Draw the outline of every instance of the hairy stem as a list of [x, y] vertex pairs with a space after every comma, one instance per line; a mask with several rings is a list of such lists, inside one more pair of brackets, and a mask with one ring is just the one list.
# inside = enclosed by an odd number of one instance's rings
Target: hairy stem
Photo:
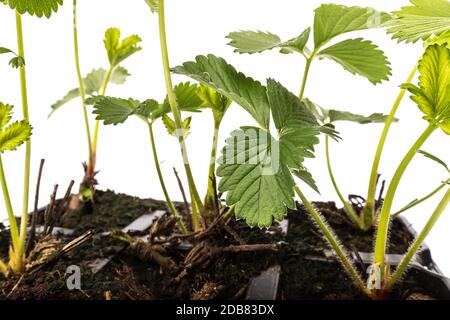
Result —
[[178, 212], [175, 206], [171, 200], [161, 171], [159, 159], [157, 152], [154, 135], [153, 128], [153, 124], [146, 120], [148, 126], [150, 137], [153, 156], [154, 162], [157, 172], [161, 187], [165, 197], [166, 202], [169, 208], [170, 212], [176, 219], [181, 231], [185, 234], [189, 233], [183, 222], [181, 217]]
[[[17, 255], [22, 259], [25, 243], [27, 230], [29, 198], [30, 176], [31, 147], [31, 137], [26, 143], [24, 173], [23, 198], [23, 203], [21, 220], [19, 244], [18, 245]], [[27, 87], [26, 76], [26, 69], [24, 65], [20, 68], [21, 95], [24, 120], [30, 123], [28, 107]], [[22, 22], [22, 18], [19, 12], [16, 11], [16, 26], [18, 49], [18, 55], [25, 59]]]
[[407, 253], [403, 258], [401, 262], [394, 273], [390, 278], [388, 282], [388, 290], [391, 289], [400, 278], [407, 268], [409, 264], [432, 229], [446, 208], [450, 202], [450, 187], [439, 204], [423, 229], [409, 249]]
[[398, 167], [392, 179], [387, 192], [382, 209], [378, 226], [377, 231], [374, 260], [374, 264], [384, 264], [385, 260], [385, 254], [387, 242], [389, 225], [391, 217], [391, 211], [396, 192], [403, 175], [411, 161], [425, 142], [436, 129], [437, 128], [436, 124], [430, 124], [423, 133], [417, 140], [407, 153]]
[[370, 296], [370, 292], [367, 288], [359, 273], [356, 269], [353, 264], [349, 259], [347, 255], [339, 242], [334, 234], [324, 220], [321, 215], [317, 212], [313, 206], [307, 199], [298, 187], [296, 185], [295, 190], [297, 194], [308, 211], [312, 216], [314, 220], [317, 224], [323, 233], [325, 237], [337, 255], [340, 261], [347, 272], [358, 287], [365, 293]]
[[[202, 212], [204, 212], [204, 207], [196, 187], [189, 161], [185, 140], [185, 135], [183, 131], [183, 126], [181, 118], [181, 113], [179, 109], [175, 93], [173, 87], [171, 75], [166, 32], [165, 19], [165, 0], [159, 0], [158, 5], [159, 26], [160, 42], [163, 66], [168, 98], [171, 109], [177, 129], [179, 138], [179, 142], [189, 187], [191, 196], [192, 197], [191, 202]], [[196, 219], [198, 225], [198, 217], [193, 216], [194, 224]]]
[[82, 102], [83, 115], [88, 144], [88, 150], [89, 164], [92, 164], [93, 161], [92, 156], [92, 140], [87, 108], [85, 102], [86, 95], [85, 88], [80, 66], [79, 51], [78, 39], [77, 20], [77, 0], [73, 0], [73, 27], [74, 49], [76, 69], [79, 85], [79, 91]]
[[408, 210], [424, 202], [432, 197], [438, 193], [443, 189], [450, 184], [450, 179], [443, 183], [437, 188], [427, 195], [419, 199], [412, 201], [412, 202], [393, 214], [392, 215], [393, 219], [394, 218], [398, 216]]
[[[379, 168], [380, 163], [384, 147], [392, 124], [395, 120], [395, 116], [400, 105], [405, 95], [406, 90], [402, 89], [396, 99], [384, 126], [377, 148], [373, 163], [369, 182], [367, 199], [366, 206], [363, 212], [363, 216], [374, 216], [376, 193], [376, 187], [378, 178]], [[415, 75], [417, 71], [418, 66], [416, 64], [406, 80], [406, 83], [410, 83]]]
[[0, 155], [0, 180], [2, 188], [4, 200], [7, 212], [10, 225], [10, 230], [13, 247], [15, 251], [19, 249], [19, 234], [16, 219], [12, 207], [11, 200], [7, 183], [4, 170], [2, 158]]
[[328, 172], [335, 191], [340, 199], [345, 208], [346, 211], [350, 219], [359, 227], [361, 227], [360, 219], [359, 218], [354, 210], [348, 202], [346, 201], [339, 188], [336, 181], [332, 170], [330, 157], [329, 152], [329, 139], [328, 134], [325, 138], [326, 159], [327, 163]]

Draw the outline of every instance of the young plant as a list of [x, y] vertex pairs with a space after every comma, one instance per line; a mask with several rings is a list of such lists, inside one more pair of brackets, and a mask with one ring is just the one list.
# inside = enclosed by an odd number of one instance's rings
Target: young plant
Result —
[[[13, 66], [19, 68], [23, 118], [26, 123], [30, 123], [29, 115], [27, 86], [25, 59], [24, 42], [22, 22], [22, 15], [26, 13], [40, 18], [44, 16], [48, 18], [55, 12], [56, 12], [63, 1], [59, 0], [38, 1], [34, 0], [0, 0], [0, 2], [8, 6], [15, 11], [17, 43], [18, 48], [16, 57], [11, 60]], [[23, 265], [24, 254], [23, 250], [25, 246], [28, 215], [29, 196], [30, 174], [31, 148], [31, 139], [26, 139], [23, 192], [23, 200], [20, 231], [18, 243], [14, 252], [14, 257], [12, 267], [14, 272], [23, 272], [24, 264]]]
[[[387, 22], [388, 32], [393, 34], [393, 38], [399, 41], [412, 42], [414, 43], [420, 40], [427, 41], [430, 45], [436, 41], [446, 42], [448, 38], [450, 25], [450, 3], [446, 0], [411, 0], [412, 6], [407, 6], [393, 13], [394, 18]], [[370, 176], [365, 208], [362, 213], [365, 221], [376, 221], [378, 216], [378, 209], [375, 203], [376, 193], [376, 188], [378, 177], [380, 163], [385, 144], [392, 124], [399, 107], [406, 93], [406, 89], [402, 88], [392, 107], [379, 140], [374, 158]], [[417, 64], [415, 64], [405, 82], [410, 84], [417, 72]]]
[[[166, 98], [163, 103], [159, 104], [156, 100], [150, 99], [142, 102], [132, 99], [123, 99], [108, 97], [95, 98], [94, 112], [97, 116], [98, 121], [104, 121], [105, 125], [113, 124], [117, 125], [126, 121], [130, 116], [134, 115], [143, 120], [149, 130], [150, 140], [154, 163], [165, 199], [168, 205], [170, 213], [175, 217], [182, 232], [187, 234], [188, 230], [182, 220], [182, 219], [169, 195], [160, 165], [153, 128], [154, 123], [159, 119], [163, 119], [170, 134], [175, 134], [176, 128], [172, 121], [167, 115], [170, 111], [170, 107]], [[174, 88], [178, 103], [181, 110], [191, 112], [197, 112], [201, 111], [203, 102], [197, 94], [199, 86], [188, 83], [181, 83]], [[183, 122], [183, 128], [187, 134], [190, 128], [190, 118], [186, 118]]]
[[[223, 59], [212, 55], [196, 57], [196, 61], [186, 63], [172, 70], [176, 73], [186, 75], [213, 89], [237, 103], [253, 116], [259, 127], [244, 127], [232, 133], [226, 144], [218, 163], [217, 175], [222, 178], [219, 184], [219, 191], [227, 193], [227, 204], [234, 207], [237, 218], [244, 219], [250, 226], [269, 227], [274, 220], [282, 220], [288, 208], [295, 209], [294, 192], [299, 196], [310, 211], [313, 219], [320, 227], [328, 241], [335, 251], [351, 277], [362, 290], [366, 290], [363, 280], [323, 218], [306, 198], [294, 180], [294, 175], [316, 188], [314, 183], [303, 164], [305, 158], [313, 157], [314, 146], [319, 142], [318, 136], [320, 132], [330, 132], [329, 127], [321, 127], [306, 105], [276, 81], [268, 78], [267, 87], [237, 71]], [[272, 120], [277, 130], [277, 137], [270, 130]]]
[[[170, 119], [170, 123], [179, 143], [182, 155], [184, 166], [189, 188], [189, 192], [191, 197], [191, 206], [194, 225], [194, 230], [196, 231], [200, 228], [199, 217], [198, 219], [199, 214], [206, 218], [208, 215], [208, 210], [200, 197], [193, 175], [190, 164], [186, 146], [186, 134], [182, 118], [181, 112], [173, 86], [172, 82], [170, 66], [166, 31], [165, 14], [165, 0], [145, 0], [153, 13], [157, 13], [158, 17], [159, 26], [160, 44], [165, 81], [168, 101], [173, 118], [174, 120]], [[222, 110], [220, 111], [223, 115], [228, 107], [225, 103], [217, 107]], [[168, 115], [165, 119], [166, 127], [169, 120]], [[211, 191], [208, 191], [207, 200]], [[215, 151], [210, 152], [214, 155]], [[215, 144], [213, 142], [213, 150]], [[209, 106], [215, 108], [216, 106]]]
[[[254, 31], [246, 31], [232, 32], [227, 37], [232, 41], [228, 44], [235, 48], [235, 52], [252, 54], [278, 48], [282, 54], [298, 53], [305, 58], [306, 64], [299, 96], [316, 116], [322, 124], [332, 126], [337, 121], [350, 121], [362, 124], [371, 123], [385, 123], [386, 116], [379, 114], [373, 114], [368, 117], [338, 110], [326, 110], [305, 98], [305, 91], [308, 78], [314, 59], [331, 59], [353, 74], [357, 74], [366, 78], [374, 85], [388, 79], [391, 74], [389, 63], [383, 52], [374, 44], [361, 38], [344, 40], [330, 45], [330, 42], [340, 35], [355, 31], [380, 27], [390, 19], [390, 15], [370, 8], [354, 7], [349, 7], [333, 4], [324, 4], [315, 10], [314, 29], [314, 46], [312, 50], [307, 47], [311, 32], [311, 28], [307, 28], [301, 35], [288, 41], [284, 42], [277, 35], [268, 32]], [[337, 183], [332, 171], [329, 148], [329, 137], [325, 136], [325, 146], [328, 172], [334, 188], [341, 201], [350, 220], [358, 227], [362, 229], [368, 228], [363, 218], [344, 197]]]
[[376, 294], [382, 294], [393, 286], [407, 268], [411, 259], [417, 251], [419, 247], [446, 207], [450, 200], [450, 191], [446, 193], [438, 207], [433, 214], [424, 230], [418, 237], [392, 276], [389, 273], [389, 266], [385, 260], [385, 255], [388, 238], [388, 233], [391, 217], [391, 211], [396, 192], [402, 177], [411, 161], [426, 141], [437, 129], [441, 130], [450, 136], [450, 50], [446, 44], [440, 45], [436, 44], [428, 46], [424, 55], [418, 66], [420, 74], [419, 81], [419, 86], [408, 84], [401, 86], [412, 93], [412, 99], [424, 114], [424, 118], [428, 123], [427, 127], [407, 153], [398, 167], [390, 183], [381, 212], [377, 231], [374, 260], [372, 267], [373, 273], [378, 278], [374, 281], [381, 284], [381, 288], [373, 288]]
[[95, 178], [96, 170], [97, 154], [100, 122], [96, 121], [93, 136], [91, 132], [86, 104], [86, 96], [93, 97], [99, 95], [104, 97], [109, 83], [118, 84], [124, 84], [130, 75], [128, 71], [120, 65], [126, 59], [142, 49], [138, 45], [142, 40], [136, 35], [132, 35], [120, 41], [121, 33], [118, 28], [110, 28], [105, 31], [104, 43], [108, 58], [109, 64], [108, 70], [101, 68], [92, 70], [84, 79], [81, 72], [79, 53], [77, 18], [77, 1], [73, 0], [73, 31], [75, 62], [79, 87], [71, 90], [60, 100], [51, 106], [52, 110], [51, 114], [70, 101], [78, 97], [82, 98], [81, 99], [85, 129], [88, 143], [88, 162], [84, 165], [85, 171], [85, 175], [81, 184], [79, 193], [81, 200], [93, 199], [93, 195], [97, 182]]
[[[25, 259], [24, 252], [25, 243], [20, 240], [26, 237], [21, 234], [23, 228], [26, 233], [26, 228], [21, 227], [19, 231], [13, 209], [9, 192], [5, 171], [3, 164], [3, 152], [16, 150], [19, 146], [28, 141], [31, 135], [31, 127], [28, 122], [24, 120], [11, 123], [13, 106], [8, 105], [0, 102], [0, 180], [5, 204], [10, 226], [11, 240], [11, 246], [9, 252], [9, 267], [2, 261], [0, 261], [0, 271], [7, 277], [9, 268], [15, 273], [22, 273], [25, 267], [24, 262]], [[25, 223], [21, 220], [21, 224]]]
[[[195, 61], [184, 63], [181, 67], [174, 68], [173, 72], [185, 75], [213, 89], [236, 102], [253, 116], [259, 127], [244, 127], [234, 132], [226, 142], [217, 173], [222, 178], [219, 185], [219, 191], [227, 193], [227, 204], [235, 208], [236, 216], [243, 219], [251, 226], [268, 227], [274, 219], [281, 220], [284, 216], [287, 208], [294, 208], [293, 195], [297, 194], [335, 252], [345, 269], [359, 288], [373, 298], [384, 297], [404, 272], [419, 247], [450, 201], [450, 189], [445, 195], [425, 227], [407, 253], [399, 266], [392, 275], [384, 258], [392, 205], [399, 182], [409, 163], [429, 136], [439, 127], [450, 134], [450, 50], [441, 38], [436, 38], [433, 45], [429, 46], [418, 68], [421, 73], [419, 88], [407, 83], [402, 88], [412, 92], [429, 125], [402, 161], [391, 182], [381, 213], [377, 233], [374, 263], [366, 285], [334, 233], [294, 181], [293, 176], [297, 176], [312, 187], [317, 188], [312, 177], [303, 166], [303, 158], [313, 156], [313, 146], [319, 142], [317, 136], [320, 132], [336, 137], [327, 120], [331, 123], [334, 115], [319, 108], [311, 108], [311, 104], [304, 97], [305, 81], [298, 98], [274, 80], [268, 79], [266, 87], [237, 71], [223, 59], [210, 55], [197, 57]], [[311, 56], [320, 54], [320, 46], [338, 33], [361, 29], [363, 25], [367, 26], [367, 9], [330, 5], [326, 5], [316, 10], [315, 29], [314, 37], [316, 49], [312, 51]], [[278, 47], [284, 52], [300, 50], [307, 60], [304, 78], [306, 80], [311, 64], [309, 50], [304, 49], [310, 32], [306, 31], [299, 38], [283, 43], [275, 36], [258, 32], [248, 36], [238, 47], [250, 53]], [[350, 54], [346, 66], [351, 66], [353, 61], [358, 61], [358, 67], [367, 59], [358, 59]], [[358, 116], [342, 113], [336, 119], [347, 118], [362, 120]], [[270, 129], [272, 118], [279, 137], [274, 137]], [[432, 17], [425, 25], [432, 24], [436, 17]], [[387, 121], [392, 123], [396, 118], [390, 116]], [[327, 115], [323, 118], [317, 117], [319, 112]], [[320, 127], [317, 119], [327, 124]], [[237, 45], [235, 33], [233, 45]], [[372, 63], [366, 67], [375, 68]], [[366, 72], [369, 79], [373, 76]], [[272, 39], [269, 45], [268, 36]], [[449, 28], [447, 19], [446, 30]]]

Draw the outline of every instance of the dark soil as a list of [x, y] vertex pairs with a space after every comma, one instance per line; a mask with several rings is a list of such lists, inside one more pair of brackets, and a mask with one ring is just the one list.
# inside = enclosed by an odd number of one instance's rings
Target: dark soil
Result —
[[[288, 212], [289, 230], [285, 236], [277, 225], [267, 231], [249, 228], [241, 221], [230, 220], [227, 226], [219, 223], [205, 236], [190, 238], [193, 246], [180, 246], [180, 241], [164, 246], [155, 243], [151, 246], [140, 242], [127, 248], [122, 242], [102, 233], [113, 229], [122, 229], [141, 215], [165, 208], [163, 201], [144, 200], [124, 195], [98, 191], [93, 212], [89, 213], [66, 214], [59, 226], [76, 229], [75, 235], [68, 237], [59, 237], [60, 243], [55, 246], [57, 250], [75, 237], [89, 230], [95, 230], [95, 235], [80, 247], [61, 257], [51, 264], [46, 264], [26, 274], [21, 278], [0, 279], [0, 299], [105, 299], [106, 293], [114, 299], [244, 299], [250, 279], [272, 266], [279, 264], [282, 270], [279, 299], [365, 299], [348, 278], [338, 262], [325, 250], [327, 246], [319, 232], [300, 206], [298, 211]], [[363, 233], [352, 228], [347, 219], [332, 203], [318, 203], [317, 206], [329, 222], [349, 251], [372, 251], [373, 232]], [[411, 271], [390, 298], [406, 298], [412, 293], [439, 298], [437, 294], [425, 286], [417, 274]], [[391, 253], [404, 253], [413, 238], [402, 225], [394, 221], [390, 249]], [[277, 252], [270, 250], [250, 252], [228, 252], [224, 249], [244, 244], [279, 244]], [[81, 290], [68, 290], [66, 282], [70, 274], [65, 272], [71, 264], [81, 268]], [[0, 258], [6, 260], [9, 234], [0, 228]], [[97, 274], [92, 274], [91, 267], [96, 261], [114, 256], [111, 262]]]

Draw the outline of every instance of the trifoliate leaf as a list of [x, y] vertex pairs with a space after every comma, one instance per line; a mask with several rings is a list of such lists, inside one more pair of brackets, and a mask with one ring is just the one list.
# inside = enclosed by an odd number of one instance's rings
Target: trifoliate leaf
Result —
[[254, 127], [246, 127], [232, 133], [231, 137], [226, 140], [226, 145], [218, 161], [219, 165], [217, 175], [222, 178], [219, 185], [219, 190], [227, 193], [227, 205], [236, 205], [235, 210], [237, 218], [245, 220], [250, 226], [269, 227], [274, 220], [282, 220], [288, 208], [294, 208], [294, 181], [287, 167], [279, 163], [277, 151], [272, 149], [278, 144], [265, 130]]
[[411, 0], [412, 6], [407, 6], [398, 11], [394, 12], [395, 18], [387, 23], [388, 29], [388, 33], [393, 33], [393, 38], [399, 41], [416, 42], [419, 40], [428, 40], [432, 35], [439, 36], [450, 29], [450, 2], [447, 0]]
[[2, 129], [8, 124], [12, 117], [12, 112], [13, 106], [5, 104], [4, 104], [0, 102], [0, 130]]
[[382, 51], [370, 41], [364, 41], [362, 38], [346, 40], [333, 45], [323, 50], [319, 53], [319, 57], [326, 57], [340, 64], [343, 68], [351, 73], [360, 75], [368, 79], [371, 83], [375, 84], [380, 83], [384, 80], [388, 80], [390, 75], [392, 74], [389, 65], [390, 64]]
[[30, 139], [32, 127], [25, 121], [17, 121], [6, 127], [0, 130], [0, 153], [7, 151], [13, 151], [17, 149], [21, 145]]
[[286, 42], [282, 42], [279, 36], [269, 32], [257, 31], [239, 31], [230, 33], [226, 38], [232, 40], [227, 44], [235, 48], [235, 52], [252, 54], [256, 53], [260, 53], [267, 50], [271, 50], [277, 48], [283, 49], [283, 52], [287, 53], [293, 51], [302, 52], [306, 45], [310, 34], [310, 28], [308, 28], [299, 36]]
[[367, 116], [356, 114], [350, 112], [335, 110], [328, 110], [328, 117], [330, 124], [339, 121], [344, 121], [355, 122], [361, 124], [381, 123], [385, 123], [388, 116], [380, 113], [375, 113]]
[[199, 96], [202, 100], [204, 108], [210, 108], [213, 112], [215, 123], [218, 124], [221, 122], [226, 112], [230, 106], [232, 102], [232, 100], [219, 93], [215, 90], [205, 85], [200, 85]]
[[105, 33], [104, 43], [108, 56], [109, 61], [111, 66], [117, 66], [126, 59], [133, 54], [143, 49], [137, 45], [142, 41], [140, 37], [136, 35], [132, 35], [120, 41], [121, 33], [118, 28], [109, 28]]
[[305, 183], [311, 188], [315, 191], [320, 194], [319, 188], [318, 187], [310, 172], [305, 168], [302, 167], [292, 171], [295, 176], [300, 179]]
[[413, 94], [412, 100], [416, 102], [420, 109], [425, 115], [424, 119], [430, 122], [437, 123], [445, 133], [450, 135], [450, 49], [443, 45], [432, 45], [427, 48], [425, 53], [419, 64], [418, 68], [420, 73], [419, 82], [419, 87], [411, 84], [406, 84], [401, 87], [408, 90]]
[[[94, 69], [83, 79], [85, 87], [86, 94], [89, 95], [99, 94], [104, 84], [107, 73], [106, 69], [101, 68], [97, 69]], [[49, 117], [57, 110], [61, 107], [67, 103], [80, 96], [79, 87], [71, 90], [60, 100], [55, 103], [51, 106], [52, 111], [49, 115]], [[110, 80], [111, 83], [118, 84], [124, 84], [126, 80], [130, 75], [126, 69], [118, 65], [113, 71]]]
[[10, 8], [17, 10], [20, 14], [29, 13], [30, 15], [34, 15], [38, 17], [47, 16], [45, 17], [49, 18], [53, 12], [57, 12], [59, 6], [63, 5], [63, 0], [0, 0], [0, 2], [6, 4], [4, 5], [9, 5]]
[[391, 19], [390, 15], [371, 8], [357, 7], [350, 7], [334, 4], [324, 4], [315, 10], [314, 31], [314, 37], [315, 47], [318, 48], [322, 46], [335, 37], [342, 34], [349, 32], [368, 29], [381, 27], [383, 24]]
[[442, 160], [436, 156], [432, 154], [422, 150], [419, 150], [418, 153], [422, 154], [422, 155], [431, 160], [437, 163], [446, 169], [447, 172], [450, 173], [450, 169], [446, 163]]
[[153, 13], [157, 13], [159, 9], [158, 10], [159, 4], [159, 0], [145, 0], [145, 1], [149, 6], [151, 10]]
[[102, 97], [96, 101], [94, 105], [94, 109], [93, 113], [97, 115], [96, 120], [103, 120], [105, 125], [111, 124], [116, 125], [125, 122], [128, 118], [130, 116], [134, 114], [136, 109], [141, 105], [140, 102], [133, 99], [121, 99], [109, 97]]
[[232, 66], [223, 59], [212, 55], [205, 56], [198, 56], [195, 62], [187, 62], [180, 66], [173, 69], [174, 73], [185, 75], [203, 84], [213, 88], [221, 94], [236, 102], [252, 115], [255, 120], [264, 128], [268, 128], [270, 117], [270, 110], [266, 94], [266, 89], [261, 83], [250, 78], [239, 72]]

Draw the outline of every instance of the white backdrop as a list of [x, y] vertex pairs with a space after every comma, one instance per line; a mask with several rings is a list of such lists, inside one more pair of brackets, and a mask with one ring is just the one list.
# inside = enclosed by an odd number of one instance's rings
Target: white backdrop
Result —
[[[72, 1], [66, 0], [64, 6], [50, 20], [24, 16], [24, 30], [31, 119], [33, 126], [31, 207], [39, 161], [46, 158], [40, 205], [46, 204], [54, 184], [58, 183], [64, 191], [71, 178], [78, 182], [82, 176], [81, 162], [86, 160], [87, 148], [79, 99], [74, 101], [47, 119], [51, 104], [77, 85], [73, 54], [72, 29]], [[329, 1], [259, 0], [169, 0], [166, 5], [170, 56], [173, 67], [198, 55], [211, 53], [221, 56], [245, 73], [261, 81], [269, 77], [275, 78], [294, 92], [298, 92], [304, 63], [299, 55], [286, 56], [273, 52], [250, 56], [234, 54], [224, 37], [229, 32], [243, 29], [271, 31], [278, 34], [284, 39], [290, 39], [312, 24], [314, 8]], [[107, 94], [120, 97], [151, 98], [161, 100], [165, 94], [159, 47], [156, 15], [151, 15], [143, 0], [128, 1], [110, 0], [79, 0], [80, 53], [83, 75], [93, 68], [107, 67], [107, 60], [102, 41], [104, 32], [110, 26], [120, 27], [124, 36], [137, 32], [143, 39], [142, 50], [123, 64], [133, 75], [124, 86], [109, 86]], [[393, 75], [390, 82], [374, 86], [364, 79], [347, 73], [338, 65], [330, 61], [318, 61], [313, 65], [306, 93], [308, 97], [325, 107], [339, 108], [359, 113], [388, 112], [399, 91], [398, 86], [403, 83], [422, 51], [421, 44], [412, 45], [398, 44], [380, 29], [351, 35], [356, 37], [361, 35], [376, 42], [386, 53], [392, 63]], [[137, 119], [118, 127], [102, 127], [99, 144], [98, 175], [99, 187], [142, 197], [163, 198], [152, 162], [146, 127]], [[378, 125], [361, 126], [352, 124], [340, 124], [338, 128], [345, 140], [331, 147], [336, 177], [344, 193], [365, 195], [373, 156], [382, 127]], [[393, 126], [380, 167], [384, 178], [390, 178], [402, 157], [426, 125], [418, 109], [412, 101], [405, 99], [398, 114], [401, 122]], [[414, 160], [400, 186], [394, 206], [399, 207], [435, 188], [439, 182], [448, 178], [441, 168], [419, 156]], [[206, 112], [194, 117], [189, 141], [190, 157], [199, 188], [205, 191], [212, 130], [211, 114]], [[157, 142], [164, 172], [174, 199], [181, 199], [172, 170], [174, 165], [183, 173], [177, 141], [167, 135], [162, 125], [157, 125]], [[432, 248], [435, 259], [446, 274], [450, 276], [450, 259], [448, 252], [450, 213], [449, 208], [427, 241]], [[0, 56], [0, 101], [16, 105], [16, 116], [20, 117], [19, 73], [7, 66], [8, 58]], [[4, 154], [4, 160], [16, 215], [21, 211], [23, 152], [23, 148], [18, 152]], [[309, 198], [319, 200], [337, 200], [326, 172], [323, 144], [317, 150], [316, 159], [306, 162], [318, 183], [323, 196], [308, 191]], [[0, 9], [0, 46], [16, 49], [14, 12], [1, 4]], [[221, 144], [231, 131], [242, 125], [253, 124], [252, 118], [234, 104], [226, 116], [220, 138]], [[448, 149], [450, 138], [438, 131], [424, 148], [450, 162]], [[436, 198], [406, 213], [417, 229], [421, 228], [440, 198]], [[377, 9], [391, 11], [408, 4], [407, 0], [384, 1], [338, 0], [345, 5], [376, 6]], [[2, 198], [0, 204], [0, 220], [6, 218]], [[175, 77], [175, 81], [187, 81], [181, 77]]]

